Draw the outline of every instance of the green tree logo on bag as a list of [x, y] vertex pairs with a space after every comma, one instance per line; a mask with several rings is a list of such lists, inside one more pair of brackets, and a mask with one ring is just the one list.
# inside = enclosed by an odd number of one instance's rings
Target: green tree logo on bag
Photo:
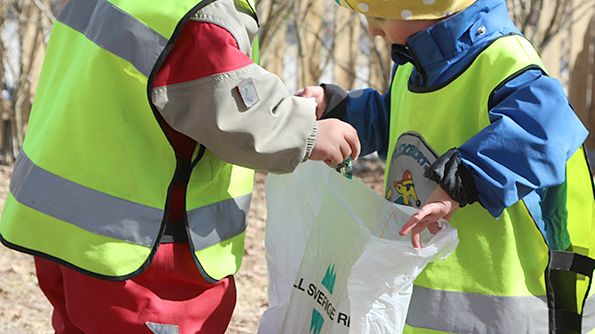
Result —
[[320, 334], [322, 328], [324, 324], [324, 319], [322, 315], [315, 309], [313, 309], [312, 312], [312, 318], [310, 328], [310, 333], [316, 334]]
[[[322, 281], [322, 284], [331, 295], [333, 294], [334, 287], [336, 279], [336, 275], [334, 263], [327, 268], [327, 269]], [[316, 334], [320, 334], [321, 331], [324, 324], [324, 319], [321, 313], [317, 311], [314, 307], [312, 311], [312, 316], [310, 328], [310, 333]], [[331, 313], [328, 314], [331, 318], [334, 313], [334, 309], [331, 304], [330, 299], [326, 298], [324, 295], [318, 294], [319, 297], [324, 297], [325, 302], [322, 303], [321, 306], [327, 306], [324, 310], [332, 309]]]
[[346, 327], [350, 327], [350, 316], [348, 311], [342, 311], [338, 310], [331, 299], [333, 294], [337, 276], [335, 269], [335, 265], [331, 264], [327, 268], [322, 281], [310, 282], [303, 277], [297, 279], [293, 286], [296, 290], [313, 299], [314, 303], [309, 332], [315, 334], [320, 334], [324, 325], [326, 318], [332, 322]]
[[327, 289], [331, 296], [333, 292], [336, 279], [335, 267], [334, 264], [330, 266], [329, 266], [322, 281], [323, 286]]

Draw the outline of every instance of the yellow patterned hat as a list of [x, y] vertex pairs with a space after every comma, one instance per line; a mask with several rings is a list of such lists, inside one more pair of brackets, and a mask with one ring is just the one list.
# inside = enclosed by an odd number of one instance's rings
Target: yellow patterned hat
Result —
[[335, 0], [340, 5], [352, 9], [367, 16], [401, 20], [429, 20], [442, 18], [453, 14], [466, 8], [477, 0]]

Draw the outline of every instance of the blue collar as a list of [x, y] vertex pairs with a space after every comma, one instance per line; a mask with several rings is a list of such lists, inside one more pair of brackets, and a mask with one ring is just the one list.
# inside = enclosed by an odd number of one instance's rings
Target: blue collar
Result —
[[501, 36], [513, 33], [519, 33], [509, 17], [505, 0], [479, 0], [467, 9], [437, 23], [432, 26], [409, 37], [405, 46], [393, 45], [392, 56], [396, 64], [403, 64], [408, 61], [414, 64], [418, 73], [423, 77], [421, 84], [427, 84], [436, 75], [442, 75], [447, 68], [471, 53], [475, 54], [481, 51], [483, 46]]

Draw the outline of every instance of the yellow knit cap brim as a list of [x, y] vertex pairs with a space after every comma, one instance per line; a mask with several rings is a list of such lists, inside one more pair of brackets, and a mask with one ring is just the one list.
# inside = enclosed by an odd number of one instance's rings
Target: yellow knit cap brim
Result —
[[462, 10], [473, 4], [477, 0], [336, 0], [341, 6], [349, 8], [370, 17], [375, 17], [400, 20], [430, 20], [444, 18]]

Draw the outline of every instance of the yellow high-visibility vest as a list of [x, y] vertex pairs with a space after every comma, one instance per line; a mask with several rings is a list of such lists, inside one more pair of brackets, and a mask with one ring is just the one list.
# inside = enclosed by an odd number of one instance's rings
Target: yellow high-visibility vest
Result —
[[[169, 1], [97, 0], [70, 0], [54, 24], [24, 145], [16, 163], [0, 226], [0, 238], [5, 245], [29, 253], [56, 260], [85, 273], [106, 279], [123, 280], [138, 274], [149, 265], [165, 227], [166, 204], [173, 181], [187, 183], [186, 220], [190, 247], [200, 271], [207, 280], [213, 282], [235, 273], [241, 264], [246, 224], [253, 185], [253, 171], [224, 162], [204, 148], [198, 148], [192, 161], [178, 160], [160, 125], [161, 118], [150, 100], [151, 83], [185, 23], [192, 15], [212, 1], [182, 0]], [[252, 8], [246, 0], [239, 0], [240, 4]]]
[[[494, 218], [478, 203], [459, 208], [452, 217], [451, 224], [458, 229], [460, 245], [447, 259], [430, 264], [415, 282], [405, 333], [547, 333], [550, 328], [580, 331], [582, 314], [582, 330], [586, 332], [595, 328], [595, 298], [588, 292], [595, 254], [595, 207], [593, 186], [583, 147], [567, 161], [566, 183], [558, 188], [560, 205], [567, 208], [567, 215], [561, 225], [566, 224], [570, 247], [564, 252], [550, 249], [523, 200], [506, 209], [498, 219]], [[451, 148], [460, 146], [490, 123], [488, 111], [490, 95], [501, 83], [530, 67], [544, 68], [539, 56], [530, 43], [521, 36], [507, 36], [498, 39], [481, 52], [468, 68], [453, 80], [432, 90], [416, 91], [407, 85], [414, 66], [409, 64], [397, 68], [391, 94], [390, 137], [386, 173], [386, 195], [390, 200], [418, 207], [437, 185], [423, 176], [424, 168]], [[552, 294], [561, 292], [560, 288], [567, 289], [565, 293], [572, 301], [561, 307], [563, 301]], [[567, 283], [561, 283], [560, 276], [569, 275]]]

